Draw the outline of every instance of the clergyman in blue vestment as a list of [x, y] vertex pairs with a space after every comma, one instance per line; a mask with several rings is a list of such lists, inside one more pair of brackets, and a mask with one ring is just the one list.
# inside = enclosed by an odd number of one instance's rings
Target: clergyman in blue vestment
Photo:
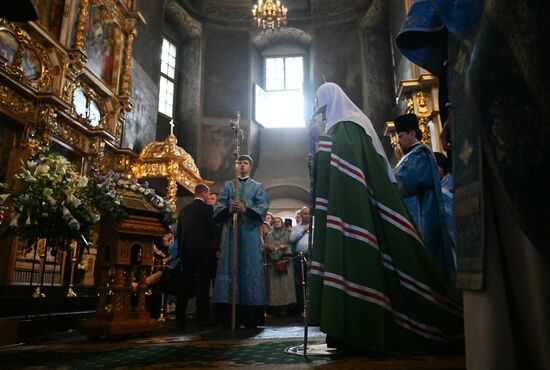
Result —
[[451, 237], [448, 229], [442, 194], [441, 185], [434, 156], [430, 148], [420, 142], [421, 134], [416, 115], [412, 114], [407, 114], [393, 119], [398, 135], [398, 142], [405, 155], [398, 163], [394, 169], [394, 173], [397, 180], [399, 190], [422, 238], [425, 246], [435, 262], [440, 267], [448, 282], [453, 285], [456, 281], [456, 268], [453, 256]]
[[227, 181], [218, 198], [214, 211], [214, 218], [216, 222], [223, 223], [223, 227], [218, 265], [213, 294], [213, 301], [216, 305], [216, 313], [218, 321], [229, 327], [232, 298], [232, 268], [233, 214], [238, 214], [238, 228], [236, 288], [237, 326], [243, 325], [249, 328], [264, 325], [264, 307], [266, 299], [265, 284], [265, 275], [260, 237], [260, 227], [269, 207], [269, 200], [266, 192], [262, 184], [249, 177], [253, 163], [252, 158], [246, 155], [239, 156], [238, 200], [234, 199], [235, 192], [234, 181]]

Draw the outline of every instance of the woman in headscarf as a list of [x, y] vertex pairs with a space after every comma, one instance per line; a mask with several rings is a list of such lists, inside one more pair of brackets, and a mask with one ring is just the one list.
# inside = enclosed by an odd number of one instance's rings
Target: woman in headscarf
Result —
[[291, 305], [296, 303], [296, 298], [293, 263], [290, 259], [292, 252], [291, 245], [289, 239], [289, 232], [285, 229], [283, 221], [281, 217], [274, 217], [273, 228], [267, 235], [265, 242], [265, 249], [267, 256], [266, 278], [267, 282], [267, 302], [269, 307], [274, 308], [274, 312], [280, 314], [285, 314], [286, 309]]
[[269, 222], [268, 221], [264, 221], [261, 226], [260, 231], [260, 237], [261, 245], [264, 246], [265, 246], [265, 240], [268, 234], [271, 230], [271, 226]]
[[318, 325], [327, 335], [327, 345], [332, 346], [359, 348], [382, 353], [414, 353], [430, 351], [438, 347], [461, 347], [463, 342], [462, 305], [458, 294], [446, 281], [428, 254], [395, 185], [395, 179], [379, 139], [369, 119], [346, 95], [339, 86], [333, 83], [324, 83], [316, 92], [317, 111], [324, 119], [326, 127], [316, 122], [311, 125], [310, 134], [318, 139], [314, 237], [311, 265], [308, 323]]

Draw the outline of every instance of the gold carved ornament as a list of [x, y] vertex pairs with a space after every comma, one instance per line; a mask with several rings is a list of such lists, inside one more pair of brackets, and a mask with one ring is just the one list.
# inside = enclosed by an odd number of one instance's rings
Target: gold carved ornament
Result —
[[[439, 110], [437, 102], [438, 84], [438, 78], [429, 73], [422, 73], [417, 78], [410, 80], [404, 80], [400, 81], [396, 96], [400, 100], [404, 101], [406, 105], [406, 113], [412, 113], [416, 115], [418, 120], [420, 130], [422, 134], [420, 141], [431, 148], [435, 150], [439, 148], [438, 136], [440, 131], [439, 126]], [[435, 137], [433, 139], [437, 139], [432, 142], [432, 134], [429, 124], [431, 121], [434, 125], [433, 129]], [[433, 143], [436, 148], [432, 148]]]
[[431, 135], [428, 124], [432, 116], [432, 113], [429, 108], [429, 99], [427, 95], [421, 90], [416, 93], [416, 99], [418, 108], [416, 114], [418, 118], [419, 126], [422, 133], [422, 143], [431, 146]]
[[131, 171], [134, 176], [139, 179], [144, 178], [166, 178], [168, 182], [166, 201], [176, 210], [176, 196], [178, 183], [193, 194], [194, 188], [200, 184], [212, 185], [213, 182], [202, 178], [198, 169], [192, 157], [182, 148], [177, 145], [177, 138], [171, 133], [164, 142], [157, 141], [147, 144], [139, 156], [131, 166]]
[[[0, 32], [4, 32], [8, 33], [14, 38], [17, 43], [17, 48], [13, 56], [13, 60], [3, 66], [7, 73], [21, 83], [39, 92], [50, 92], [53, 82], [53, 72], [50, 60], [44, 48], [34, 40], [22, 29], [15, 24], [0, 17]], [[24, 63], [31, 74], [33, 71], [33, 67], [37, 69], [35, 74], [27, 75], [29, 71], [25, 72]]]
[[410, 114], [414, 114], [415, 112], [414, 105], [414, 101], [412, 97], [411, 96], [407, 96], [405, 100], [406, 102], [406, 113]]
[[29, 114], [33, 110], [34, 106], [33, 102], [20, 96], [20, 95], [11, 89], [6, 86], [0, 85], [0, 104], [4, 105], [11, 111], [19, 114], [25, 116]]
[[64, 83], [62, 93], [62, 97], [66, 102], [71, 103], [73, 98], [74, 91], [77, 87], [78, 83], [77, 79], [83, 72], [87, 59], [86, 55], [80, 50], [72, 50], [68, 52], [69, 57], [67, 61], [63, 64], [63, 74], [67, 77]]
[[403, 153], [398, 143], [398, 135], [396, 131], [394, 122], [392, 121], [387, 121], [385, 127], [384, 136], [386, 136], [390, 138], [390, 143], [393, 149], [394, 155], [397, 160], [401, 159], [403, 157]]
[[[428, 106], [429, 99], [423, 91], [418, 91], [415, 95], [415, 99], [411, 96], [409, 95], [405, 98], [407, 108], [406, 112], [417, 116], [419, 128], [422, 134], [421, 142], [431, 147], [431, 135], [428, 124], [431, 118], [432, 114], [429, 110], [429, 104]], [[415, 113], [415, 100], [416, 98], [416, 104], [417, 108]]]
[[48, 150], [51, 145], [50, 135], [58, 132], [57, 114], [54, 107], [48, 104], [43, 104], [41, 105], [37, 105], [36, 110], [36, 116], [35, 120], [29, 120], [29, 121], [25, 129], [25, 133], [27, 140], [22, 142], [23, 147], [29, 149], [32, 155]]

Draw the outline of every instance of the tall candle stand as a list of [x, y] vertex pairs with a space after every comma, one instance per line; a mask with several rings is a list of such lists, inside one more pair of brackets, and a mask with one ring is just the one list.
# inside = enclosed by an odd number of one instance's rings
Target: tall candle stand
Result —
[[[45, 271], [45, 267], [47, 251], [47, 246], [44, 246], [44, 251], [42, 255], [42, 259], [41, 268], [39, 273], [40, 277], [40, 282], [37, 286], [35, 291], [32, 295], [32, 298], [45, 298], [45, 294], [41, 291], [43, 284], [44, 277]], [[38, 247], [38, 243], [36, 247], [37, 249]]]
[[306, 298], [307, 300], [306, 293], [306, 272], [304, 268], [304, 267], [307, 263], [307, 260], [305, 255], [303, 252], [299, 252], [300, 258], [301, 274], [302, 282], [302, 291], [304, 306], [302, 314], [302, 317], [305, 318], [307, 317], [307, 303]]
[[[160, 323], [164, 323], [166, 320], [165, 315], [164, 317], [165, 307], [165, 294], [163, 291], [161, 294], [161, 298], [160, 315], [158, 319], [158, 320]], [[162, 269], [163, 273], [165, 273], [167, 267], [166, 262], [163, 262]]]
[[66, 297], [71, 297], [69, 298], [77, 297], [77, 295], [74, 291], [73, 289], [74, 285], [74, 276], [77, 260], [78, 249], [78, 245], [76, 242], [72, 242], [72, 248], [71, 253], [72, 251], [71, 264], [71, 268], [70, 279], [69, 288], [66, 294]]

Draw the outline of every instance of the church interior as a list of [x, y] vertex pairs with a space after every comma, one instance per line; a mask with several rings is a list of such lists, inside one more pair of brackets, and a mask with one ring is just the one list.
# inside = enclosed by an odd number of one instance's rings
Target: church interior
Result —
[[[115, 348], [129, 356], [124, 360], [98, 362], [100, 368], [154, 368], [156, 354], [147, 352], [147, 360], [129, 351], [153, 345], [164, 358], [163, 368], [246, 367], [421, 369], [550, 369], [550, 257], [544, 223], [550, 182], [545, 164], [550, 123], [542, 110], [550, 104], [547, 86], [549, 54], [544, 44], [550, 30], [542, 15], [550, 10], [544, 2], [519, 1], [501, 5], [488, 1], [463, 0], [455, 3], [481, 4], [478, 34], [470, 32], [461, 40], [449, 25], [448, 57], [443, 64], [448, 78], [411, 61], [396, 43], [411, 7], [440, 1], [420, 0], [34, 0], [0, 5], [0, 160], [0, 183], [15, 184], [20, 172], [38, 152], [56, 152], [73, 164], [77, 175], [112, 174], [130, 190], [161, 195], [160, 201], [127, 193], [123, 201], [129, 215], [116, 223], [108, 216], [92, 229], [88, 240], [66, 240], [63, 249], [35, 235], [6, 235], [11, 221], [9, 200], [0, 211], [0, 366], [5, 357], [8, 368], [76, 368], [93, 366], [95, 352], [105, 356]], [[164, 225], [155, 218], [168, 205], [177, 211], [192, 201], [195, 186], [206, 183], [214, 193], [235, 176], [235, 149], [254, 158], [252, 177], [266, 188], [272, 215], [294, 220], [296, 211], [311, 204], [312, 181], [309, 170], [313, 149], [307, 127], [315, 108], [315, 91], [325, 82], [336, 82], [371, 121], [392, 168], [403, 156], [393, 118], [406, 113], [416, 114], [424, 145], [450, 158], [455, 178], [455, 209], [457, 241], [457, 285], [464, 297], [464, 351], [410, 358], [366, 358], [318, 357], [311, 360], [282, 353], [285, 347], [303, 340], [303, 318], [267, 321], [263, 333], [232, 334], [192, 327], [181, 331], [160, 312], [150, 316], [147, 288], [131, 284], [154, 271], [153, 240], [162, 239]], [[232, 346], [254, 357], [254, 346], [263, 340], [267, 343], [261, 351], [281, 353], [274, 362], [248, 361], [231, 353]], [[278, 18], [267, 23], [260, 13], [265, 3], [284, 7]], [[324, 334], [310, 327], [311, 341], [322, 342]], [[29, 353], [27, 345], [50, 345]], [[422, 51], [421, 43], [412, 45], [412, 52]], [[40, 356], [54, 362], [42, 366]], [[18, 362], [22, 355], [37, 358]], [[503, 44], [488, 42], [492, 36]]]

